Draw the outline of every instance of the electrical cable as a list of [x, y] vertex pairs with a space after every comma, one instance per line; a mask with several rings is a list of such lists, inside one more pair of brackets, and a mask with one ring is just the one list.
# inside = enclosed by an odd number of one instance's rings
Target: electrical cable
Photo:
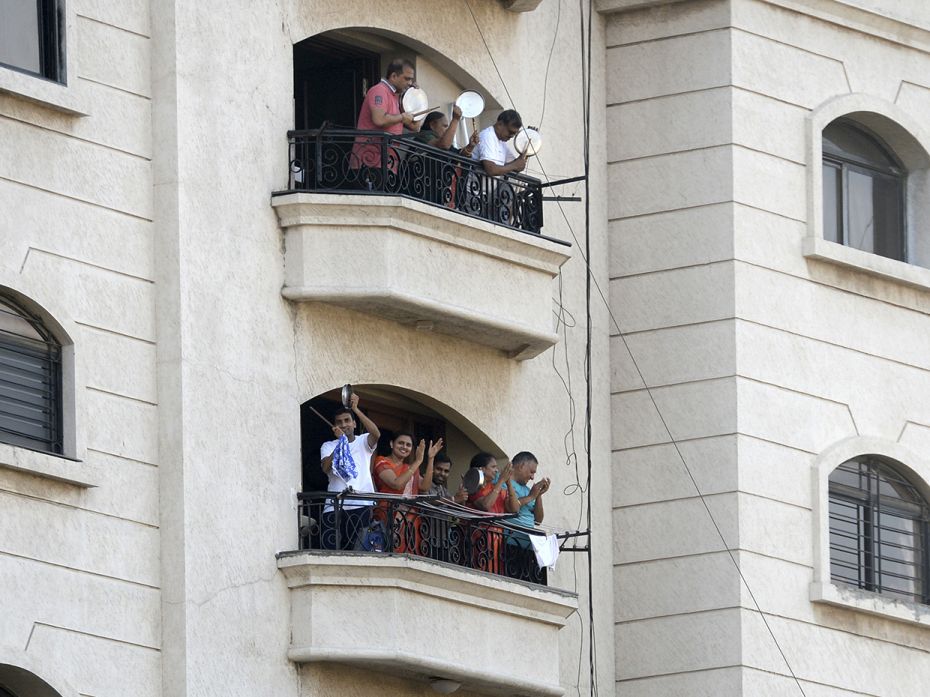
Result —
[[[591, 405], [590, 356], [592, 327], [590, 308], [590, 290], [592, 277], [587, 253], [584, 256], [587, 268], [586, 277], [586, 303], [587, 313], [585, 369], [586, 377], [586, 443], [587, 465], [586, 486], [582, 488], [578, 479], [576, 470], [576, 482], [583, 495], [583, 502], [586, 506], [587, 530], [590, 541], [591, 521], [591, 504], [590, 487], [592, 470], [590, 461], [591, 419]], [[596, 676], [596, 632], [594, 624], [593, 597], [593, 575], [592, 546], [589, 541], [587, 555], [588, 566], [589, 654], [589, 678], [592, 697], [596, 697], [598, 690]], [[583, 51], [582, 68], [583, 96], [587, 101], [584, 109], [585, 119], [585, 134], [584, 138], [586, 174], [585, 178], [586, 192], [588, 185], [588, 162], [590, 114], [590, 79], [585, 76], [584, 53]], [[463, 1], [470, 14], [505, 93], [510, 101], [511, 105], [515, 103], [478, 21], [468, 1]], [[586, 232], [590, 231], [588, 197], [586, 196]], [[582, 40], [584, 37], [584, 15], [583, 10], [581, 14], [582, 30]], [[540, 161], [540, 166], [547, 181], [551, 181], [544, 169]], [[590, 51], [589, 49], [587, 69], [590, 76]], [[589, 30], [592, 15], [589, 10]], [[568, 224], [567, 217], [562, 209], [562, 214]], [[574, 233], [569, 223], [569, 228], [574, 238]], [[570, 359], [566, 351], [566, 363]], [[588, 251], [590, 248], [590, 239], [588, 239]], [[569, 399], [573, 399], [569, 391]]]
[[[586, 238], [585, 252], [582, 256], [585, 263], [586, 273], [586, 296], [588, 345], [586, 349], [586, 370], [588, 398], [587, 410], [590, 411], [590, 348], [591, 338], [590, 289], [593, 284], [622, 342], [670, 441], [695, 490], [713, 526], [750, 597], [754, 606], [802, 696], [807, 696], [791, 666], [734, 555], [713, 514], [662, 413], [604, 293], [592, 272], [590, 262], [589, 158], [591, 49], [592, 3], [588, 0], [587, 73], [583, 88], [585, 96], [584, 119]], [[592, 695], [597, 695], [596, 676], [596, 654], [593, 642], [596, 638], [593, 620], [592, 576], [589, 562], [589, 648], [592, 680], [591, 685]], [[469, 12], [503, 88], [512, 106], [515, 104], [468, 0], [462, 0]], [[577, 247], [581, 245], [560, 202], [555, 201]], [[588, 450], [588, 484], [591, 476], [590, 445], [590, 415], [589, 412], [586, 442]], [[581, 11], [582, 32], [584, 33], [583, 0], [579, 0]], [[588, 493], [588, 531], [590, 534], [590, 493]], [[537, 156], [540, 168], [548, 181], [541, 159]], [[585, 62], [584, 42], [582, 40], [582, 62]]]
[[546, 66], [543, 83], [543, 94], [542, 105], [538, 128], [541, 131], [543, 125], [546, 108], [549, 81], [548, 80], [550, 67], [560, 26], [562, 5], [561, 0], [557, 0], [557, 10], [556, 25], [553, 33], [553, 37], [546, 63]]

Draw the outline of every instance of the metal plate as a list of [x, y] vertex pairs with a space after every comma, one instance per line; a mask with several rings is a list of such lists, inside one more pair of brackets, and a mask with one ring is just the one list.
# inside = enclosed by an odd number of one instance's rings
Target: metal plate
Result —
[[341, 393], [341, 397], [342, 403], [345, 408], [350, 408], [350, 401], [353, 394], [353, 390], [351, 384], [345, 384], [342, 389]]
[[[411, 87], [405, 91], [402, 100], [404, 112], [409, 113], [416, 113], [425, 110], [429, 108], [428, 96], [423, 89]], [[415, 117], [415, 121], [420, 121], [426, 118], [425, 113]]]
[[521, 154], [525, 152], [530, 156], [538, 154], [542, 145], [542, 135], [537, 131], [530, 128], [522, 128], [518, 134], [514, 137], [514, 147], [517, 152]]
[[471, 495], [478, 491], [484, 483], [484, 472], [479, 468], [472, 468], [464, 475], [462, 480], [465, 490]]
[[472, 90], [466, 90], [459, 95], [455, 101], [455, 103], [461, 110], [464, 118], [474, 118], [480, 115], [485, 109], [485, 101], [481, 94]]

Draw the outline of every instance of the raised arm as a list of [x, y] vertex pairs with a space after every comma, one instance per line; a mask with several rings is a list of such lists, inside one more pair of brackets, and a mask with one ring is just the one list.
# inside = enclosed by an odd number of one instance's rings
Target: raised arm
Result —
[[439, 138], [434, 145], [438, 148], [447, 150], [451, 148], [462, 114], [461, 109], [457, 106], [453, 106], [452, 116], [448, 126], [444, 132]]
[[536, 504], [534, 511], [535, 523], [541, 523], [544, 515], [542, 507], [542, 495], [548, 490], [550, 481], [548, 478], [536, 483], [530, 490], [527, 496], [522, 497], [518, 497], [513, 486], [509, 486], [509, 494], [507, 504], [507, 510], [512, 513], [516, 513], [525, 505], [535, 500]]
[[443, 444], [443, 439], [439, 438], [435, 443], [431, 441], [427, 453], [427, 464], [426, 469], [419, 483], [419, 491], [424, 494], [428, 493], [432, 484], [434, 459], [441, 449]]
[[403, 489], [422, 463], [425, 447], [425, 443], [422, 439], [417, 448], [413, 461], [403, 474], [397, 475], [393, 472], [386, 469], [378, 473], [379, 479], [392, 489]]
[[545, 478], [536, 485], [540, 487], [536, 500], [536, 505], [534, 511], [534, 519], [536, 524], [542, 524], [544, 517], [543, 494], [547, 492], [550, 486], [551, 482], [550, 478]]
[[476, 507], [485, 511], [489, 511], [498, 497], [502, 488], [510, 481], [512, 474], [512, 466], [509, 461], [489, 494], [474, 501]]
[[358, 420], [368, 433], [368, 443], [370, 450], [376, 447], [381, 434], [379, 429], [376, 424], [361, 411], [358, 406], [359, 402], [359, 395], [353, 394], [350, 400], [350, 407]]

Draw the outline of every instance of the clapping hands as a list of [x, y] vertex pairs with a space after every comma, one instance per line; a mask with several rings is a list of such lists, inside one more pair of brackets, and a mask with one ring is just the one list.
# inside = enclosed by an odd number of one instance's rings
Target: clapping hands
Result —
[[531, 494], [535, 496], [539, 496], [547, 492], [551, 484], [551, 480], [548, 478], [544, 478], [534, 484], [531, 490]]

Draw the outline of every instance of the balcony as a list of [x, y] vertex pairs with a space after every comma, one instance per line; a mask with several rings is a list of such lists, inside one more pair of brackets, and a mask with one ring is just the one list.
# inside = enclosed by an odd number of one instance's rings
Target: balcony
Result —
[[[441, 678], [460, 682], [468, 691], [491, 695], [560, 695], [558, 632], [578, 606], [574, 593], [548, 588], [531, 552], [523, 545], [527, 535], [540, 533], [509, 524], [505, 517], [488, 515], [428, 497], [412, 499], [383, 495], [300, 494], [299, 518], [301, 550], [278, 554], [278, 565], [286, 577], [291, 595], [291, 644], [287, 656], [296, 663], [331, 662], [374, 669], [415, 679]], [[344, 525], [344, 517], [356, 505], [373, 501], [371, 524]], [[511, 653], [500, 650], [501, 642], [533, 647], [533, 660], [514, 661]], [[448, 637], [460, 634], [464, 626], [476, 634], [476, 641], [449, 641]]]
[[355, 130], [323, 129], [290, 133], [289, 190], [275, 193], [272, 202], [285, 234], [286, 262], [284, 296], [295, 301], [324, 302], [376, 315], [417, 328], [436, 331], [496, 348], [519, 360], [531, 358], [557, 343], [553, 329], [552, 282], [569, 256], [568, 244], [542, 236], [542, 185], [538, 180], [525, 176], [490, 177], [472, 160], [406, 138]]

